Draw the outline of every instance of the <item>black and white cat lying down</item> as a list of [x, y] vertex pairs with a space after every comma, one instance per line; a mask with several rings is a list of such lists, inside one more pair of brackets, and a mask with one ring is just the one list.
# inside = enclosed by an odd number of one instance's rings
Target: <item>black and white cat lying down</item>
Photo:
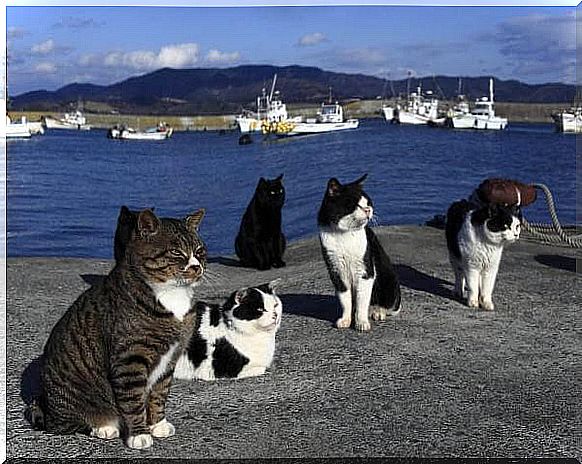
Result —
[[221, 378], [241, 378], [262, 375], [272, 363], [275, 350], [275, 337], [281, 323], [282, 313], [282, 304], [274, 289], [276, 281], [256, 287], [240, 289], [233, 293], [222, 306], [200, 302], [196, 304], [197, 320], [195, 331], [185, 352], [178, 360], [173, 377], [180, 379], [190, 379], [213, 380]]

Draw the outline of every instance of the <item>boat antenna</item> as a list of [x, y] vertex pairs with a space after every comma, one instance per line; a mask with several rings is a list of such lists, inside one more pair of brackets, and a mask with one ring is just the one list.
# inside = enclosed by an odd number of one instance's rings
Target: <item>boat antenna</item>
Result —
[[333, 87], [329, 86], [329, 104], [333, 103], [332, 102], [332, 88]]
[[408, 76], [407, 81], [407, 95], [410, 95], [410, 81], [412, 72], [409, 70], [407, 73]]
[[444, 93], [440, 87], [437, 80], [435, 75], [433, 75], [433, 80], [441, 96], [445, 101], [446, 99], [446, 95], [445, 97]]
[[273, 82], [270, 94], [269, 100], [272, 101], [273, 96], [275, 88], [277, 78], [277, 74], [275, 74], [273, 80]]

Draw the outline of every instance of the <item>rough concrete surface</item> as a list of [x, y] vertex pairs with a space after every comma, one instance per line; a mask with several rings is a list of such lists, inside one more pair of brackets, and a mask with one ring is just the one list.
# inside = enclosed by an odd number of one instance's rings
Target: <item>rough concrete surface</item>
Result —
[[212, 259], [206, 283], [199, 289], [200, 299], [222, 298], [236, 288], [282, 277], [279, 293], [284, 305], [284, 319], [278, 336], [275, 363], [265, 376], [243, 380], [208, 382], [174, 381], [167, 409], [169, 419], [177, 428], [176, 436], [156, 441], [150, 450], [136, 451], [124, 447], [121, 440], [105, 441], [80, 435], [61, 437], [31, 430], [23, 415], [24, 405], [37, 383], [36, 360], [54, 324], [81, 292], [111, 269], [111, 260], [26, 258], [8, 259], [7, 362], [7, 457], [131, 457], [218, 458], [434, 456], [493, 457], [582, 457], [582, 338], [579, 291], [580, 274], [576, 272], [576, 252], [568, 248], [547, 246], [523, 240], [505, 250], [494, 295], [495, 312], [470, 309], [452, 297], [453, 276], [448, 261], [443, 231], [427, 227], [401, 226], [376, 229], [400, 273], [403, 290], [403, 312], [389, 321], [374, 324], [370, 334], [333, 328], [338, 306], [321, 257], [317, 237], [291, 244], [286, 255], [287, 268], [262, 272], [236, 267], [235, 262], [226, 258]]

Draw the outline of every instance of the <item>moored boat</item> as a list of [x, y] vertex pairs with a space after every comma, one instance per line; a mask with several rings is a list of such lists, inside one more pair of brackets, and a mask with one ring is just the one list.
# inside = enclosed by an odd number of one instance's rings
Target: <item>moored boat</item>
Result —
[[117, 125], [108, 130], [107, 138], [129, 140], [148, 140], [153, 141], [169, 139], [173, 133], [173, 128], [161, 121], [156, 127], [149, 128], [144, 131], [138, 131], [132, 128], [121, 125]]
[[277, 74], [275, 74], [273, 80], [271, 90], [268, 95], [265, 88], [262, 89], [262, 94], [257, 97], [257, 111], [243, 110], [242, 114], [235, 119], [241, 133], [259, 132], [263, 132], [263, 124], [265, 126], [284, 121], [291, 121], [298, 122], [300, 118], [289, 119], [286, 106], [283, 102], [279, 91], [275, 90], [277, 78]]
[[552, 114], [552, 118], [554, 121], [557, 132], [572, 133], [582, 133], [582, 107], [578, 106], [579, 107], [573, 107], [568, 110], [561, 111], [556, 113]]
[[7, 114], [6, 119], [6, 134], [5, 132], [6, 138], [31, 138], [31, 132], [25, 117], [23, 115], [20, 122], [13, 122]]
[[63, 117], [59, 119], [55, 119], [50, 117], [43, 117], [42, 122], [45, 128], [50, 129], [58, 129], [81, 130], [90, 130], [90, 125], [88, 125], [85, 116], [78, 110], [73, 113], [66, 113]]
[[402, 124], [420, 125], [435, 124], [440, 124], [444, 123], [444, 118], [439, 117], [438, 111], [439, 107], [439, 100], [433, 96], [432, 92], [428, 91], [423, 95], [421, 86], [419, 85], [416, 91], [409, 94], [406, 105], [398, 110], [397, 115], [397, 121]]
[[450, 127], [458, 129], [502, 130], [506, 129], [508, 122], [507, 118], [496, 116], [494, 106], [494, 100], [493, 79], [489, 80], [489, 97], [483, 97], [476, 100], [474, 109], [467, 112], [468, 105], [448, 115], [447, 123]]
[[359, 128], [359, 119], [344, 119], [343, 107], [336, 101], [335, 104], [327, 103], [323, 103], [315, 118], [308, 118], [304, 121], [299, 122], [292, 120], [282, 121], [265, 124], [262, 130], [263, 134], [267, 134], [272, 133], [280, 137], [300, 135], [316, 134], [325, 133]]

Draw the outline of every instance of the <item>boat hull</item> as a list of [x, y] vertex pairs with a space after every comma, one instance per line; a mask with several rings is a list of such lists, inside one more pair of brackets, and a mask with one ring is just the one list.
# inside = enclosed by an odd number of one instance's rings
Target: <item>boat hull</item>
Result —
[[359, 127], [359, 120], [354, 119], [339, 123], [298, 123], [294, 124], [289, 132], [281, 133], [277, 133], [276, 135], [281, 137], [303, 135], [327, 133], [345, 130], [355, 129]]
[[400, 110], [398, 113], [398, 121], [400, 124], [419, 125], [427, 125], [432, 122], [437, 124], [439, 120], [407, 111]]
[[395, 117], [395, 113], [394, 108], [390, 107], [383, 107], [382, 110], [382, 112], [386, 121], [391, 122], [393, 121]]
[[31, 138], [31, 133], [27, 126], [22, 124], [11, 124], [6, 126], [6, 138]]
[[128, 140], [139, 140], [154, 141], [165, 140], [171, 137], [173, 130], [171, 129], [167, 131], [159, 132], [138, 132], [125, 130], [109, 129], [108, 137], [113, 139]]
[[235, 119], [238, 125], [240, 132], [244, 134], [245, 133], [260, 132], [262, 128], [262, 121], [252, 118], [240, 117]]
[[90, 125], [84, 124], [75, 124], [57, 120], [52, 118], [44, 118], [44, 125], [47, 129], [68, 130], [90, 130]]
[[481, 117], [474, 115], [465, 115], [461, 116], [455, 116], [447, 120], [450, 127], [457, 129], [466, 129], [489, 130], [504, 130], [507, 126], [508, 120], [504, 118], [494, 117]]

